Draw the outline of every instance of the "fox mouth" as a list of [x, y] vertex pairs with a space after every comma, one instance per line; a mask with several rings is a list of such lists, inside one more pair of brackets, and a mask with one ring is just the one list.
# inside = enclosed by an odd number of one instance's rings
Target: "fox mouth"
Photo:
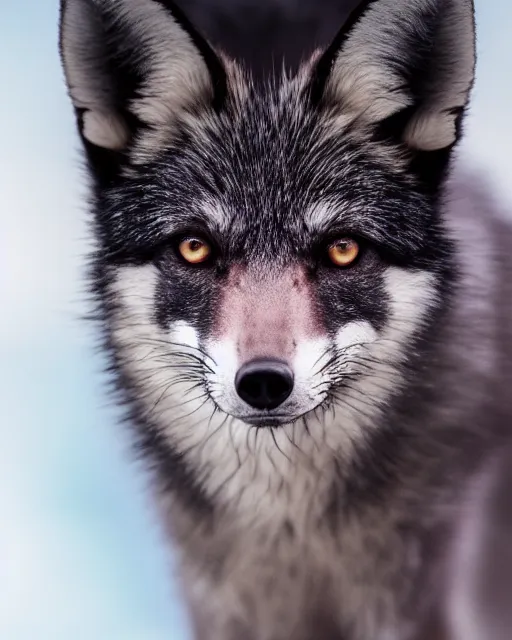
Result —
[[274, 413], [270, 412], [265, 414], [261, 414], [237, 415], [236, 418], [244, 422], [250, 426], [254, 426], [260, 428], [272, 428], [292, 424], [303, 418], [312, 412], [313, 412], [323, 403], [320, 403], [310, 409], [297, 413]]
[[240, 417], [241, 420], [252, 426], [263, 427], [275, 427], [291, 423], [298, 419], [301, 416], [297, 416], [290, 414], [271, 414], [267, 415], [251, 415]]

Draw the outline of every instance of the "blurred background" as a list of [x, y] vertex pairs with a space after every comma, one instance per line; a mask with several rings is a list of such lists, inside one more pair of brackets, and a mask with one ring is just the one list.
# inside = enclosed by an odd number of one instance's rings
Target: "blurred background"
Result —
[[[173, 576], [173, 558], [165, 548], [145, 493], [143, 471], [131, 460], [129, 442], [104, 389], [103, 360], [97, 352], [93, 328], [79, 318], [88, 309], [83, 278], [85, 256], [90, 246], [84, 203], [84, 182], [71, 108], [66, 96], [57, 51], [58, 0], [0, 0], [0, 298], [3, 310], [0, 316], [0, 528], [0, 640], [170, 640], [185, 640], [191, 636]], [[489, 195], [512, 214], [512, 124], [509, 114], [512, 95], [510, 72], [512, 57], [512, 3], [508, 0], [477, 0], [479, 63], [466, 139], [460, 151], [460, 163], [488, 185]]]

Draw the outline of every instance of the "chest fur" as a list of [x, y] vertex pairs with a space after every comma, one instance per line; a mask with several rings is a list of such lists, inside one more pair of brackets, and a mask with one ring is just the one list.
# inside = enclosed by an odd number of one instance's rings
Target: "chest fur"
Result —
[[291, 511], [283, 518], [265, 522], [253, 522], [244, 527], [234, 520], [225, 522], [199, 537], [188, 538], [183, 557], [183, 568], [192, 609], [200, 638], [218, 639], [271, 640], [323, 638], [321, 640], [409, 638], [412, 627], [408, 620], [418, 619], [420, 586], [427, 581], [428, 568], [421, 534], [411, 528], [405, 517], [378, 509], [359, 516], [349, 517], [342, 523], [319, 517], [313, 509], [310, 518], [295, 518]]

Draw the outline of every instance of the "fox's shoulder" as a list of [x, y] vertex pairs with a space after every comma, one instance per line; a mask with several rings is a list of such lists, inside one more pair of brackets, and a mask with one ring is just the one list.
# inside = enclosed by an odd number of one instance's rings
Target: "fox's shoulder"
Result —
[[512, 206], [508, 207], [501, 194], [497, 194], [491, 183], [477, 172], [453, 172], [446, 195], [445, 210], [449, 228], [457, 248], [457, 258], [461, 274], [461, 287], [458, 304], [461, 309], [465, 326], [472, 323], [479, 332], [479, 340], [486, 329], [492, 334], [495, 354], [496, 373], [495, 378], [496, 387], [503, 386], [505, 399], [508, 406], [509, 390], [512, 385], [512, 251]]

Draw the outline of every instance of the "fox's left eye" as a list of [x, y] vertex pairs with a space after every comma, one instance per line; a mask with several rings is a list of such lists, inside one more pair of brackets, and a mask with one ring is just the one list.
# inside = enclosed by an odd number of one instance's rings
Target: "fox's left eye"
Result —
[[207, 241], [200, 237], [192, 236], [194, 237], [187, 237], [181, 240], [178, 246], [178, 251], [182, 258], [188, 263], [193, 265], [196, 264], [200, 264], [206, 262], [210, 257], [212, 253], [212, 249], [210, 245]]
[[339, 267], [347, 267], [354, 263], [360, 252], [360, 246], [355, 240], [349, 237], [341, 238], [330, 244], [327, 249], [328, 256], [331, 263]]

